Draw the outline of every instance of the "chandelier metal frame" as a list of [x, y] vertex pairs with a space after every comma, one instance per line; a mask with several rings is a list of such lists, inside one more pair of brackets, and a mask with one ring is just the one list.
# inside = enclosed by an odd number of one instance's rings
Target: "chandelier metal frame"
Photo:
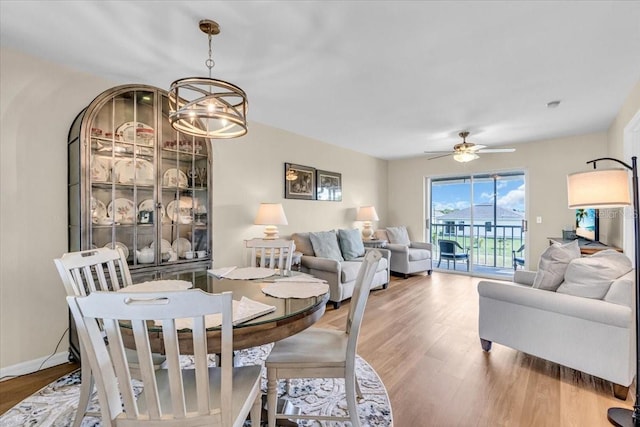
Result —
[[219, 25], [214, 21], [210, 20], [200, 20], [199, 25], [200, 30], [208, 35], [209, 56], [205, 63], [209, 70], [209, 77], [190, 77], [177, 80], [172, 83], [168, 95], [170, 111], [169, 120], [173, 128], [180, 132], [199, 137], [225, 139], [240, 137], [247, 133], [247, 122], [246, 117], [248, 106], [247, 94], [240, 88], [229, 82], [211, 78], [212, 69], [215, 64], [212, 58], [212, 36], [220, 33]]

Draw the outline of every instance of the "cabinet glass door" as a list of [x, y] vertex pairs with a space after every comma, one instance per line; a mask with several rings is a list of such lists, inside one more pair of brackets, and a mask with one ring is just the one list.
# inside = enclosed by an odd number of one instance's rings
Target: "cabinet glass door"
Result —
[[[161, 196], [166, 215], [162, 226], [161, 237], [164, 245], [171, 244], [171, 258], [166, 262], [197, 259], [210, 259], [208, 205], [209, 207], [209, 167], [208, 144], [204, 138], [199, 138], [183, 134], [172, 129], [168, 122], [163, 122], [163, 140], [160, 159], [161, 185]], [[167, 99], [163, 98], [163, 116], [168, 116], [169, 107]]]
[[[139, 205], [145, 208], [154, 204], [155, 164], [155, 126], [156, 122], [155, 105], [155, 93], [151, 91], [130, 91], [113, 97], [96, 113], [91, 123], [90, 184], [90, 210], [91, 219], [89, 235], [92, 247], [120, 247], [130, 263], [135, 265], [141, 262], [136, 255], [138, 249], [150, 244], [154, 238], [153, 218], [140, 215]], [[146, 258], [144, 262], [153, 264], [153, 259]]]

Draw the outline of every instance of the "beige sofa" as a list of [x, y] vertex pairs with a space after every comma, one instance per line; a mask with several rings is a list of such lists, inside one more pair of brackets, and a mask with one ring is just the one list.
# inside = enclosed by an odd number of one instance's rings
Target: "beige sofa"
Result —
[[[352, 296], [358, 271], [362, 263], [363, 257], [346, 260], [333, 259], [316, 255], [311, 240], [309, 232], [293, 233], [291, 239], [295, 241], [296, 251], [302, 252], [301, 263], [301, 270], [318, 278], [326, 280], [330, 288], [330, 294], [329, 301], [333, 303], [334, 308], [339, 308], [342, 302]], [[387, 287], [390, 279], [389, 267], [390, 251], [383, 249], [376, 249], [383, 255], [379, 263], [371, 285], [371, 289]], [[364, 248], [365, 252], [373, 249]]]
[[635, 377], [635, 297], [634, 270], [613, 281], [602, 299], [582, 297], [533, 287], [536, 272], [515, 271], [514, 283], [483, 281], [478, 283], [479, 303], [479, 335], [483, 350], [490, 351], [493, 342], [581, 371], [612, 382], [615, 396], [621, 399], [626, 399], [629, 387]]

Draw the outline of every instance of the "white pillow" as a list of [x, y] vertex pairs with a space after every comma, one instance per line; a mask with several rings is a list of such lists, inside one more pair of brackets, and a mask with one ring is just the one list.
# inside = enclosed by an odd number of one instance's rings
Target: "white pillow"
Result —
[[570, 262], [575, 259], [580, 258], [581, 254], [578, 242], [579, 241], [575, 240], [564, 245], [555, 243], [547, 248], [541, 256], [532, 288], [554, 291], [558, 288], [564, 279], [565, 272]]
[[395, 244], [399, 244], [409, 246], [411, 242], [406, 228], [405, 226], [400, 226], [396, 227], [386, 227], [387, 234], [389, 238], [389, 243]]
[[632, 267], [631, 262], [627, 256], [614, 250], [605, 250], [588, 257], [581, 258], [571, 261], [565, 273], [564, 281], [557, 290], [557, 292], [581, 297], [597, 299], [603, 299], [607, 293], [613, 281], [631, 271]]

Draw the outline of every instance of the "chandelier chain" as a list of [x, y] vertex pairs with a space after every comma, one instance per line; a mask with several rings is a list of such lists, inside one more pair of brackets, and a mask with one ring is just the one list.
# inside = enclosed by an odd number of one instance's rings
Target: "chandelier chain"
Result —
[[212, 35], [210, 32], [208, 35], [208, 58], [205, 62], [205, 65], [208, 67], [209, 71], [209, 78], [211, 78], [212, 74], [212, 69], [215, 65], [215, 63], [212, 58]]

